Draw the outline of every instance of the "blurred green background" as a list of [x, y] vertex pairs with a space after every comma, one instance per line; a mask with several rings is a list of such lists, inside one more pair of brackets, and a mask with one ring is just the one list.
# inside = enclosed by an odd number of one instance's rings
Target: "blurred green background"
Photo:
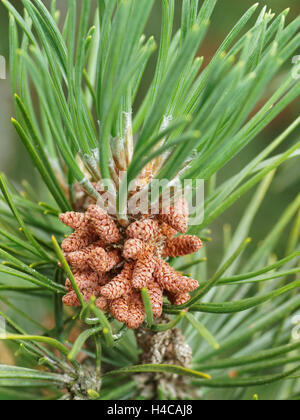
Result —
[[[1, 145], [0, 164], [0, 170], [5, 172], [17, 184], [21, 183], [22, 178], [32, 182], [35, 188], [39, 188], [35, 171], [23, 147], [17, 137], [10, 123], [10, 118], [14, 113], [9, 79], [8, 26], [8, 16], [5, 7], [0, 2], [0, 54], [6, 58], [7, 64], [7, 80], [0, 80], [0, 95], [1, 99], [0, 108]], [[280, 169], [277, 177], [273, 183], [272, 187], [263, 204], [259, 216], [254, 224], [251, 234], [256, 243], [265, 236], [268, 231], [276, 222], [283, 210], [299, 191], [300, 177], [298, 162], [292, 160]], [[247, 8], [254, 4], [255, 0], [219, 0], [208, 35], [199, 52], [200, 55], [204, 55], [207, 63], [214, 53], [224, 38]], [[285, 127], [299, 115], [299, 108], [300, 102], [298, 101], [291, 106], [278, 118], [245, 150], [236, 158], [218, 175], [218, 179], [222, 180], [233, 174], [283, 131]], [[215, 269], [220, 260], [220, 254], [222, 242], [222, 226], [226, 223], [230, 223], [234, 229], [253, 191], [247, 195], [221, 217], [212, 227], [213, 242], [208, 246], [211, 270]], [[300, 15], [300, 0], [266, 0], [260, 6], [266, 5], [277, 13], [289, 7], [291, 8], [288, 21]], [[161, 11], [160, 0], [157, 0], [146, 31], [148, 35], [154, 34], [157, 40], [160, 34], [160, 21]], [[145, 87], [150, 82], [156, 59], [152, 59], [144, 81]], [[0, 363], [12, 362], [11, 356], [3, 350], [0, 343]], [[24, 298], [22, 305], [24, 311], [30, 311], [30, 302]], [[68, 0], [57, 0], [58, 6], [65, 10]], [[21, 10], [21, 0], [13, 0], [12, 3]], [[299, 141], [299, 132], [290, 137], [289, 142], [294, 142], [297, 137]], [[178, 27], [180, 20], [180, 12], [176, 17], [176, 24]], [[272, 82], [276, 85], [280, 82], [280, 77]], [[181, 0], [174, 0], [180, 4]], [[44, 0], [45, 5], [50, 3]], [[289, 67], [285, 71], [290, 71]]]

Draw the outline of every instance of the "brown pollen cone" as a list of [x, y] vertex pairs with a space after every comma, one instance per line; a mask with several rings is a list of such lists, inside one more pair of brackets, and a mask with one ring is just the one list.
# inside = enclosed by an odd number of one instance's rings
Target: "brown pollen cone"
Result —
[[60, 221], [67, 226], [73, 229], [77, 229], [81, 226], [84, 221], [85, 217], [85, 215], [84, 213], [72, 212], [66, 212], [68, 213], [61, 214], [59, 217]]
[[142, 241], [138, 239], [129, 239], [125, 242], [123, 250], [123, 255], [126, 260], [136, 260], [145, 252], [146, 246], [143, 241]]
[[154, 271], [156, 266], [156, 261], [152, 254], [145, 254], [138, 260], [135, 266], [132, 277], [131, 281], [132, 285], [135, 289], [142, 289], [142, 288], [147, 286], [148, 283], [152, 280]]
[[166, 244], [164, 252], [166, 256], [173, 257], [178, 257], [188, 255], [194, 253], [198, 251], [202, 248], [202, 241], [198, 237], [189, 235], [186, 235], [173, 238], [167, 238]]
[[[112, 316], [132, 329], [137, 329], [145, 320], [145, 311], [141, 294], [141, 289], [146, 287], [152, 306], [153, 314], [156, 319], [161, 317], [163, 310], [163, 296], [166, 295], [172, 305], [180, 305], [187, 302], [190, 298], [189, 293], [198, 287], [198, 281], [180, 274], [166, 262], [167, 258], [187, 255], [198, 251], [203, 246], [199, 237], [188, 235], [175, 236], [187, 232], [188, 212], [186, 201], [181, 199], [178, 203], [156, 216], [135, 217], [125, 231], [112, 216], [95, 204], [89, 206], [86, 213], [69, 212], [61, 215], [59, 220], [76, 231], [62, 242], [62, 249], [71, 268], [76, 282], [86, 302], [92, 297], [96, 297], [96, 304], [99, 309], [110, 312]], [[68, 306], [81, 306], [70, 282], [67, 278], [66, 283], [67, 294], [63, 299], [64, 304]]]
[[168, 208], [163, 208], [159, 216], [159, 220], [165, 223], [178, 232], [182, 233], [186, 233], [188, 229], [188, 209], [187, 204], [185, 198], [181, 198], [175, 205], [167, 207]]
[[118, 228], [116, 224], [113, 220], [107, 213], [107, 212], [96, 205], [90, 205], [87, 211], [87, 218], [98, 236], [109, 244], [112, 244], [117, 242], [121, 239], [121, 235]]

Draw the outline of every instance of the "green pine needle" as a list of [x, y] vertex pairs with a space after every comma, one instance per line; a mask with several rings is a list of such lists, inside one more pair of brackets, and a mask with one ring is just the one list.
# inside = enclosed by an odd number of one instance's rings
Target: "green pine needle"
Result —
[[[32, 169], [43, 181], [42, 193], [25, 180], [19, 189], [0, 174], [0, 317], [0, 339], [9, 342], [8, 350], [14, 354], [16, 366], [0, 365], [0, 394], [13, 398], [52, 399], [199, 399], [262, 400], [268, 394], [264, 385], [274, 383], [278, 400], [300, 399], [299, 318], [300, 195], [283, 204], [289, 194], [282, 194], [281, 215], [261, 241], [256, 224], [264, 201], [271, 200], [270, 189], [280, 195], [280, 181], [286, 190], [299, 180], [299, 167], [300, 145], [298, 115], [268, 144], [261, 142], [259, 151], [239, 171], [233, 161], [249, 144], [264, 134], [264, 129], [300, 97], [300, 80], [294, 76], [298, 65], [290, 63], [300, 46], [300, 17], [287, 23], [289, 9], [277, 15], [255, 3], [239, 19], [209, 62], [198, 55], [214, 17], [215, 7], [224, 7], [216, 0], [161, 0], [129, 0], [67, 1], [67, 14], [61, 13], [55, 0], [47, 7], [43, 0], [21, 0], [22, 9], [7, 0], [2, 1], [9, 14], [10, 78], [15, 107], [12, 123], [32, 162]], [[141, 291], [146, 315], [144, 325], [136, 334], [97, 307], [95, 298], [85, 301], [60, 246], [63, 239], [71, 233], [58, 219], [59, 213], [80, 208], [82, 197], [97, 200], [101, 197], [94, 185], [103, 179], [111, 179], [116, 186], [118, 220], [125, 223], [130, 183], [138, 178], [147, 165], [155, 164], [154, 179], [174, 184], [200, 180], [206, 184], [204, 214], [190, 214], [196, 222], [188, 230], [203, 239], [205, 246], [196, 254], [170, 260], [172, 266], [199, 281], [199, 287], [185, 304], [175, 307], [165, 301], [162, 318], [155, 321], [150, 297], [146, 287]], [[70, 280], [81, 308], [64, 310], [62, 303], [66, 276]], [[156, 7], [161, 15], [160, 37], [148, 36], [148, 24]], [[240, 203], [245, 212], [237, 220], [236, 203]], [[151, 203], [156, 203], [164, 188], [151, 195]], [[127, 171], [126, 177], [118, 179], [119, 168]], [[165, 360], [171, 351], [176, 360]]]

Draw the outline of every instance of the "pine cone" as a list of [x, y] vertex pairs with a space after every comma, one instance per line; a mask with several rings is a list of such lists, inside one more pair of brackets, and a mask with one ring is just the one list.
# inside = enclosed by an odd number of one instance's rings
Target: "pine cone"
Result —
[[[154, 317], [158, 318], [162, 315], [163, 307], [163, 297], [165, 293], [172, 305], [180, 305], [187, 302], [190, 298], [189, 293], [198, 287], [198, 282], [179, 273], [162, 258], [182, 256], [197, 252], [202, 246], [201, 240], [195, 236], [185, 235], [176, 237], [175, 234], [186, 232], [187, 228], [188, 209], [184, 199], [175, 206], [171, 206], [168, 211], [161, 212], [156, 218], [145, 217], [135, 221], [128, 226], [126, 231], [113, 220], [111, 216], [95, 204], [89, 206], [85, 214], [81, 213], [69, 212], [60, 216], [60, 220], [68, 226], [74, 228], [75, 232], [62, 242], [62, 248], [74, 274], [75, 280], [81, 292], [85, 303], [95, 295], [97, 307], [104, 311], [108, 311], [119, 321], [126, 324], [130, 329], [136, 329], [145, 321], [145, 311], [141, 294], [141, 288], [146, 287], [148, 291], [152, 307]], [[63, 299], [64, 304], [70, 306], [81, 306], [71, 284], [67, 278], [66, 285], [68, 293]]]

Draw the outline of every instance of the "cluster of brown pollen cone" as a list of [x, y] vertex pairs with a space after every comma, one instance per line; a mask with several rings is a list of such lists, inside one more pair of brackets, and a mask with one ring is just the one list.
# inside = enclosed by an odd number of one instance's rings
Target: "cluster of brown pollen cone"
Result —
[[[148, 291], [152, 306], [154, 318], [158, 318], [162, 315], [163, 300], [164, 294], [173, 305], [181, 305], [190, 299], [189, 293], [198, 287], [198, 282], [175, 271], [166, 261], [170, 257], [179, 257], [197, 252], [202, 246], [201, 240], [197, 236], [179, 235], [187, 232], [188, 224], [188, 211], [186, 203], [183, 198], [176, 205], [171, 206], [160, 214], [152, 216], [147, 216], [134, 221], [125, 229], [119, 225], [107, 212], [97, 205], [90, 205], [85, 213], [70, 212], [60, 215], [60, 220], [66, 225], [75, 231], [62, 242], [62, 249], [85, 301], [94, 296], [97, 298], [96, 304], [101, 310], [110, 312], [114, 318], [123, 323], [132, 329], [138, 328], [143, 322], [145, 318], [145, 311], [141, 294], [141, 289], [145, 287]], [[65, 284], [68, 292], [63, 299], [64, 304], [68, 306], [80, 306], [79, 300], [68, 278]]]

